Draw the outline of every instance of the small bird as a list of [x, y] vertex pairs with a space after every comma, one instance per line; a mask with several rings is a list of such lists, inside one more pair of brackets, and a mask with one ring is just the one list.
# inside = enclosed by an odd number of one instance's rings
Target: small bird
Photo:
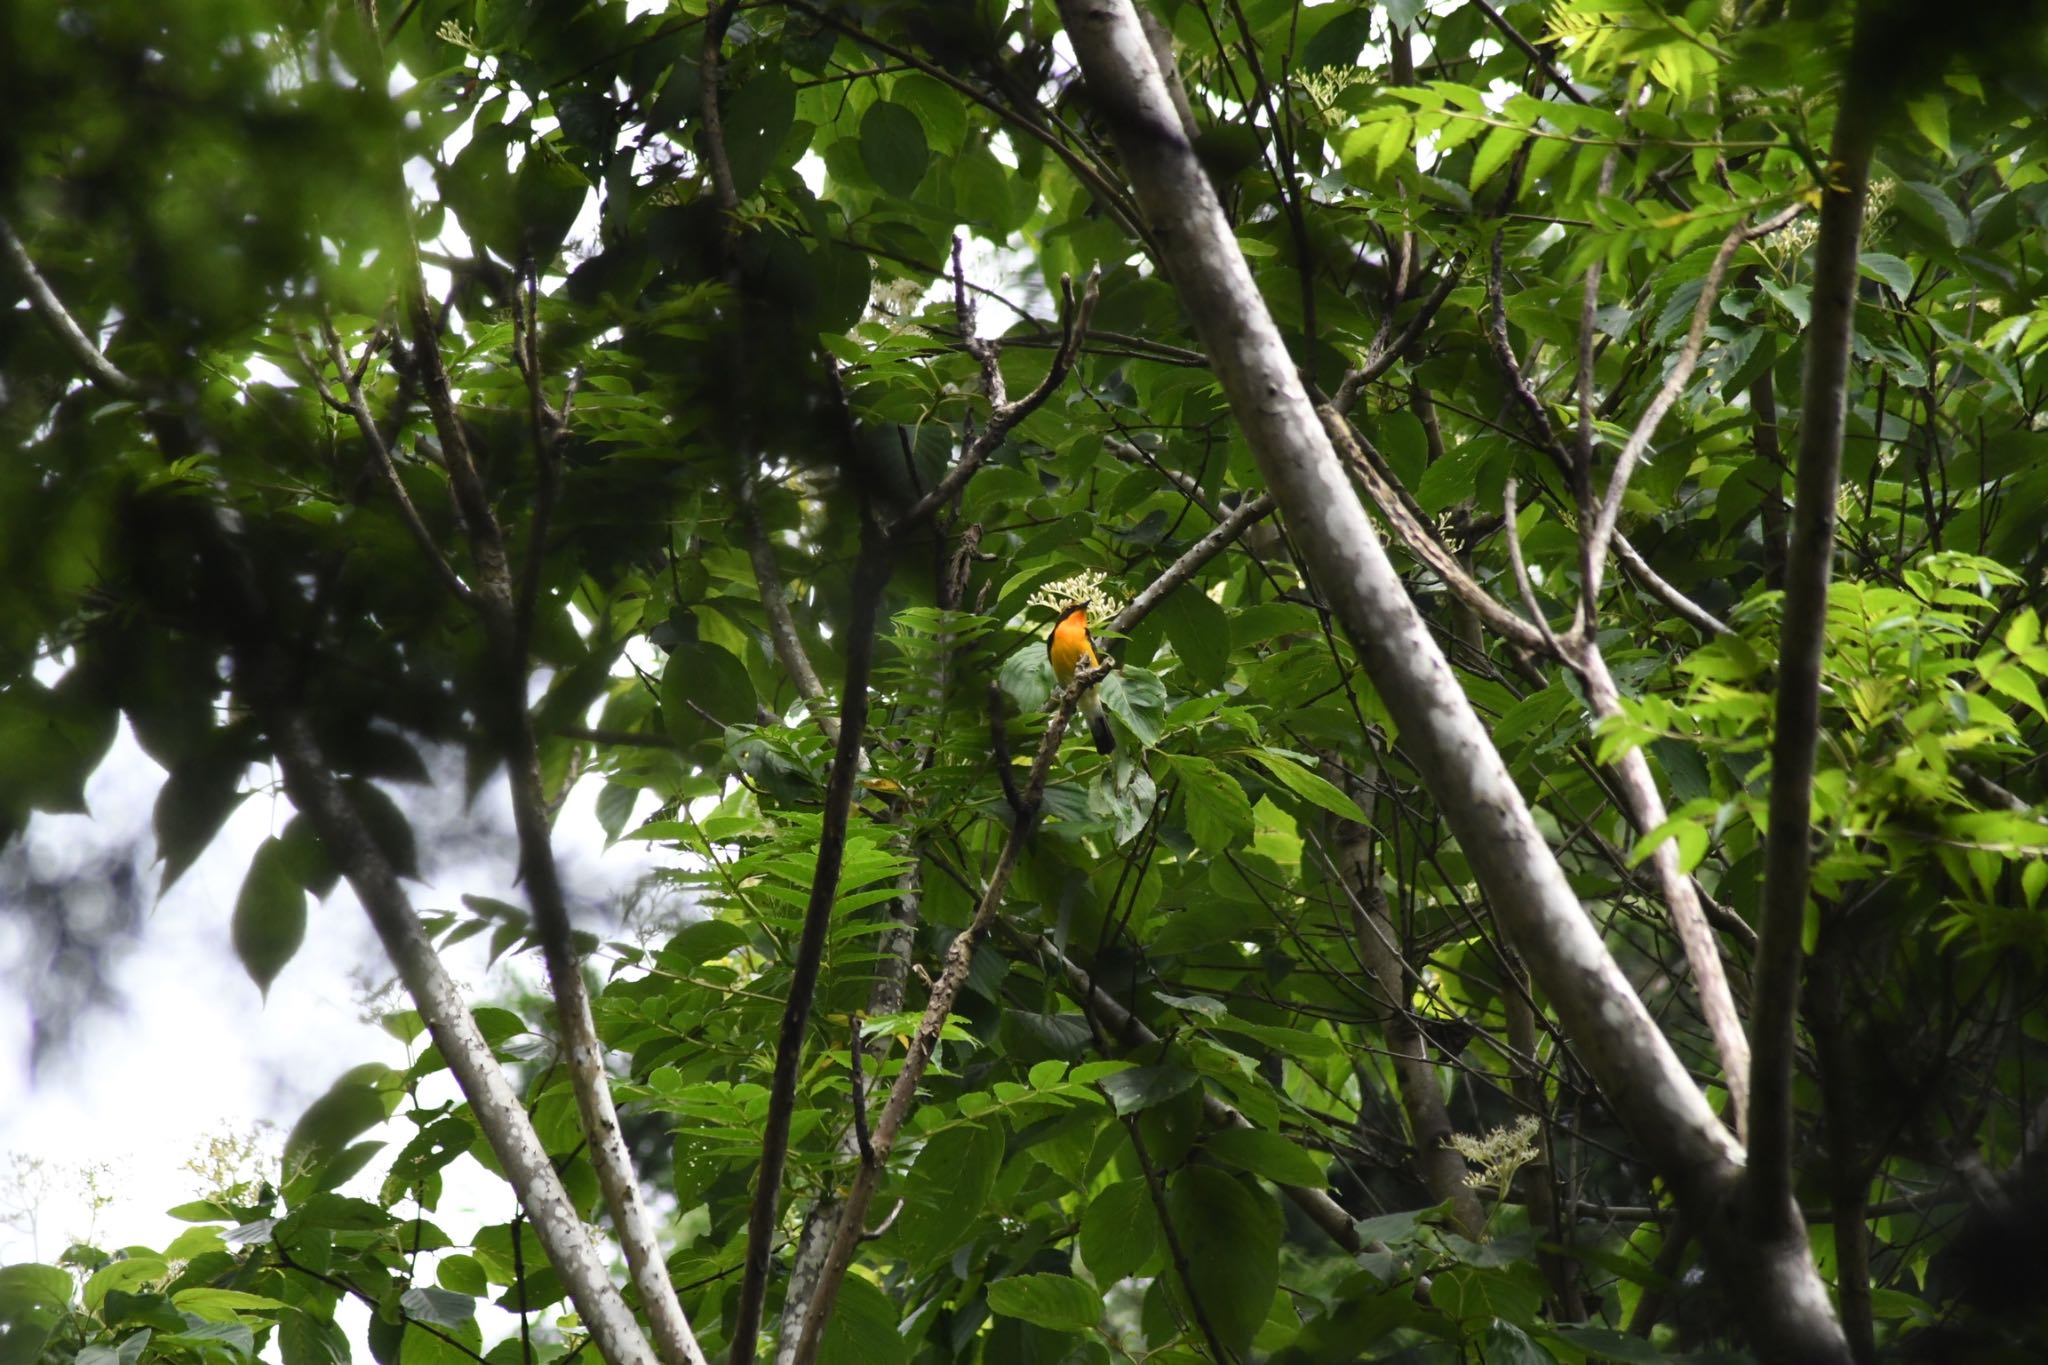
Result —
[[[1063, 686], [1069, 684], [1078, 672], [1099, 666], [1100, 657], [1088, 629], [1088, 603], [1083, 601], [1066, 605], [1047, 638], [1048, 657], [1056, 677]], [[1088, 720], [1095, 745], [1099, 753], [1107, 755], [1115, 750], [1114, 736], [1095, 689], [1091, 686], [1080, 698], [1080, 709]]]

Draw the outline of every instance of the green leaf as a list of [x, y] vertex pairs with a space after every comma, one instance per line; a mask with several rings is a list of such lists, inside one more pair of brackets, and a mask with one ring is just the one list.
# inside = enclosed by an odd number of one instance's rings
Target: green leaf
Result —
[[239, 1290], [202, 1286], [181, 1290], [171, 1296], [173, 1304], [182, 1311], [191, 1313], [209, 1321], [232, 1321], [241, 1311], [274, 1312], [289, 1306], [279, 1300]]
[[1095, 1327], [1101, 1320], [1104, 1309], [1102, 1298], [1093, 1288], [1071, 1276], [1051, 1274], [1027, 1274], [998, 1279], [987, 1286], [987, 1303], [991, 1312], [1020, 1319], [1055, 1331], [1084, 1331]]
[[887, 1293], [860, 1275], [849, 1275], [842, 1285], [831, 1317], [823, 1333], [817, 1357], [819, 1365], [901, 1365], [909, 1359], [911, 1348], [899, 1329], [899, 1309]]
[[1231, 643], [1227, 612], [1191, 583], [1167, 595], [1155, 610], [1174, 652], [1182, 664], [1189, 691], [1205, 691], [1221, 686], [1227, 673]]
[[1329, 781], [1281, 751], [1267, 748], [1249, 751], [1272, 775], [1297, 796], [1340, 818], [1360, 824], [1370, 824], [1366, 814], [1351, 798]]
[[1511, 158], [1526, 135], [1521, 129], [1495, 126], [1485, 137], [1476, 153], [1467, 184], [1469, 189], [1475, 192]]
[[727, 155], [736, 194], [744, 198], [755, 193], [761, 186], [794, 122], [797, 92], [788, 77], [777, 68], [758, 68], [739, 90], [726, 98], [722, 111]]
[[1218, 1160], [1286, 1186], [1310, 1189], [1323, 1189], [1329, 1184], [1323, 1161], [1279, 1134], [1252, 1128], [1224, 1128], [1205, 1139], [1204, 1148]]
[[442, 1289], [417, 1286], [404, 1291], [400, 1299], [401, 1309], [413, 1320], [447, 1328], [457, 1327], [474, 1321], [476, 1302], [472, 1297]]
[[1908, 102], [1906, 106], [1908, 116], [1916, 130], [1933, 146], [1945, 156], [1951, 153], [1947, 97], [1944, 92], [1937, 90]]
[[1139, 1272], [1150, 1261], [1160, 1246], [1158, 1220], [1147, 1183], [1142, 1178], [1122, 1179], [1087, 1197], [1078, 1237], [1082, 1258], [1098, 1285], [1105, 1287]]
[[347, 1336], [335, 1322], [306, 1311], [291, 1309], [280, 1316], [278, 1337], [284, 1365], [349, 1365], [351, 1352]]
[[1255, 826], [1251, 804], [1238, 782], [1216, 764], [1206, 759], [1182, 755], [1165, 755], [1169, 767], [1184, 792], [1187, 830], [1204, 852], [1218, 855], [1250, 837]]
[[663, 721], [673, 742], [682, 750], [703, 744], [722, 744], [726, 726], [753, 723], [757, 704], [755, 690], [743, 663], [723, 647], [703, 641], [683, 641], [672, 649], [661, 676], [660, 697]]
[[1201, 1074], [1183, 1065], [1170, 1063], [1161, 1065], [1131, 1068], [1103, 1078], [1098, 1084], [1109, 1097], [1119, 1116], [1140, 1112], [1170, 1100], [1199, 1082]]
[[87, 1309], [97, 1311], [111, 1291], [133, 1292], [140, 1286], [166, 1280], [169, 1276], [169, 1266], [162, 1259], [150, 1256], [114, 1261], [98, 1270], [88, 1278], [80, 1292], [80, 1299]]
[[1158, 742], [1165, 713], [1166, 689], [1158, 676], [1142, 668], [1126, 667], [1108, 676], [1098, 687], [1103, 704], [1136, 738], [1141, 746], [1149, 748]]
[[931, 157], [923, 125], [915, 113], [900, 104], [885, 99], [870, 106], [860, 124], [860, 148], [863, 165], [883, 192], [902, 199], [911, 196], [923, 179]]
[[1169, 1214], [1188, 1266], [1185, 1288], [1177, 1275], [1172, 1277], [1172, 1290], [1192, 1317], [1189, 1295], [1198, 1300], [1225, 1348], [1242, 1357], [1266, 1319], [1278, 1286], [1281, 1213], [1273, 1197], [1218, 1168], [1196, 1166], [1182, 1169], [1172, 1177], [1168, 1192]]
[[1859, 257], [1858, 264], [1859, 272], [1888, 286], [1896, 296], [1903, 299], [1910, 295], [1914, 281], [1914, 273], [1910, 266], [1899, 257], [1882, 253], [1864, 252]]
[[985, 1124], [971, 1123], [942, 1130], [926, 1142], [907, 1175], [902, 1188], [903, 1207], [898, 1215], [895, 1236], [908, 1260], [927, 1259], [951, 1250], [972, 1231], [995, 1181], [1003, 1150], [999, 1134]]
[[[289, 1133], [284, 1144], [282, 1164], [287, 1193], [300, 1192], [299, 1197], [325, 1187], [319, 1183], [327, 1164], [342, 1153], [355, 1138], [387, 1118], [400, 1097], [399, 1075], [383, 1064], [367, 1063], [348, 1071], [305, 1111]], [[307, 1208], [295, 1208], [295, 1214], [311, 1214], [310, 1200]], [[382, 1220], [383, 1214], [371, 1205], [371, 1211]]]
[[303, 943], [307, 920], [307, 894], [295, 874], [291, 851], [274, 836], [259, 846], [247, 871], [234, 908], [231, 928], [233, 946], [247, 973], [267, 998], [268, 988]]
[[159, 855], [165, 863], [158, 894], [166, 893], [211, 843], [227, 819], [246, 796], [240, 785], [245, 765], [237, 756], [201, 755], [180, 761], [165, 782], [154, 805], [153, 820]]

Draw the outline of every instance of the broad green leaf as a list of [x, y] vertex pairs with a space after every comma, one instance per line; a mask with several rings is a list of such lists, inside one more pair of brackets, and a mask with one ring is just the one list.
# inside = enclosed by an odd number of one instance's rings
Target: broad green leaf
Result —
[[1070, 1276], [1047, 1274], [1012, 1275], [989, 1283], [986, 1297], [991, 1312], [1020, 1319], [1056, 1331], [1080, 1331], [1090, 1329], [1102, 1320], [1103, 1306], [1101, 1296], [1084, 1282]]
[[1187, 1285], [1173, 1276], [1176, 1298], [1197, 1297], [1225, 1347], [1241, 1357], [1266, 1319], [1278, 1286], [1281, 1215], [1275, 1199], [1239, 1178], [1213, 1167], [1193, 1166], [1181, 1170], [1172, 1177], [1168, 1191], [1169, 1212], [1187, 1264]]
[[1326, 779], [1282, 752], [1267, 748], [1251, 751], [1252, 756], [1286, 787], [1296, 795], [1340, 818], [1360, 824], [1369, 824], [1369, 818], [1351, 798]]
[[722, 741], [726, 726], [751, 723], [755, 719], [756, 693], [743, 663], [722, 647], [703, 641], [680, 642], [672, 649], [663, 671], [660, 692], [663, 722], [679, 750]]
[[1205, 1149], [1223, 1163], [1264, 1177], [1282, 1185], [1321, 1190], [1328, 1184], [1323, 1161], [1281, 1135], [1251, 1128], [1223, 1128], [1205, 1140]]
[[1251, 804], [1238, 782], [1214, 762], [1196, 756], [1164, 755], [1176, 782], [1182, 788], [1188, 832], [1206, 852], [1219, 853], [1250, 836], [1254, 825]]
[[231, 919], [233, 948], [248, 974], [266, 997], [270, 985], [303, 943], [307, 919], [307, 894], [295, 874], [290, 853], [275, 836], [260, 844], [246, 873]]
[[1082, 1214], [1079, 1239], [1082, 1258], [1098, 1285], [1105, 1288], [1119, 1280], [1138, 1273], [1152, 1259], [1160, 1244], [1159, 1222], [1148, 1185], [1141, 1177], [1117, 1181], [1088, 1197]]
[[930, 158], [924, 127], [917, 115], [903, 105], [885, 100], [873, 104], [862, 118], [860, 136], [862, 162], [879, 187], [891, 196], [906, 197], [915, 191], [925, 174]]

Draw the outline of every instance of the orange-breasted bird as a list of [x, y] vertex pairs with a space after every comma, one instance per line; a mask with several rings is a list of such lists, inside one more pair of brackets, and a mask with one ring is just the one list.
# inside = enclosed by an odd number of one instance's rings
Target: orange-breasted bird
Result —
[[[1048, 657], [1055, 675], [1062, 686], [1070, 684], [1077, 672], [1098, 666], [1101, 658], [1088, 629], [1087, 602], [1067, 605], [1047, 638]], [[1091, 687], [1080, 697], [1079, 706], [1089, 723], [1093, 739], [1098, 752], [1105, 755], [1112, 753], [1115, 747], [1114, 736], [1095, 689]]]

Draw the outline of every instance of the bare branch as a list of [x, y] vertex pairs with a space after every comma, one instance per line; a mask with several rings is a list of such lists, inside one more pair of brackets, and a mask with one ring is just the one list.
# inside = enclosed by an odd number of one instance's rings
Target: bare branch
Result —
[[1787, 554], [1762, 901], [1752, 1016], [1754, 1051], [1747, 1210], [1753, 1232], [1782, 1236], [1799, 1222], [1792, 1200], [1794, 1123], [1792, 1093], [1804, 925], [1810, 882], [1811, 795], [1821, 718], [1819, 695], [1853, 330], [1859, 247], [1876, 115], [1852, 76], [1833, 135], [1828, 180], [1822, 187], [1790, 541]]
[[801, 641], [789, 605], [788, 596], [762, 523], [757, 494], [758, 474], [750, 472], [740, 480], [737, 495], [741, 513], [740, 525], [754, 570], [759, 598], [768, 621], [770, 641], [776, 655], [827, 741], [837, 745], [841, 726], [829, 708], [829, 697]]
[[1271, 513], [1275, 505], [1270, 495], [1262, 494], [1244, 501], [1140, 592], [1104, 629], [1109, 633], [1126, 634], [1170, 593], [1193, 577], [1196, 572], [1253, 525]]
[[[1015, 426], [1042, 405], [1064, 381], [1073, 364], [1099, 296], [1100, 265], [1090, 271], [1077, 302], [1070, 278], [1062, 276], [1062, 342], [1046, 375], [1031, 392], [1016, 401], [1005, 401], [999, 369], [990, 388], [992, 410], [989, 423], [937, 485], [893, 521], [888, 529], [891, 539], [904, 535], [951, 501]], [[983, 360], [985, 374], [990, 365]]]
[[[381, 431], [364, 398], [360, 380], [363, 370], [350, 368], [331, 322], [323, 315], [321, 329], [328, 356], [341, 380], [345, 395], [344, 408], [355, 420], [378, 476], [390, 492], [404, 524], [439, 579], [459, 602], [473, 609], [479, 604], [475, 593], [461, 578], [442, 552], [414, 504], [397, 471]], [[314, 375], [322, 393], [326, 393], [325, 381]]]
[[1536, 595], [1520, 542], [1517, 504], [1518, 482], [1511, 474], [1505, 481], [1503, 493], [1506, 546], [1512, 572], [1526, 612], [1543, 636], [1545, 645], [1552, 657], [1563, 659], [1565, 654]]
[[[1581, 594], [1584, 617], [1589, 622], [1596, 618], [1598, 593], [1604, 571], [1607, 547], [1614, 531], [1632, 472], [1646, 450], [1660, 422], [1690, 381], [1703, 351], [1706, 331], [1727, 270], [1736, 250], [1747, 240], [1745, 228], [1739, 224], [1726, 235], [1701, 284], [1685, 341], [1669, 371], [1639, 418], [1617, 456], [1596, 519], [1587, 533]], [[1582, 394], [1581, 413], [1586, 412]]]
[[1465, 260], [1461, 254], [1450, 259], [1435, 289], [1424, 299], [1418, 310], [1394, 339], [1382, 346], [1376, 344], [1360, 368], [1347, 372], [1331, 400], [1331, 405], [1340, 413], [1349, 413], [1364, 389], [1381, 377], [1405, 356], [1426, 329], [1461, 278]]
[[24, 244], [4, 217], [0, 217], [0, 246], [25, 288], [32, 308], [55, 335], [62, 346], [84, 370], [93, 383], [123, 397], [136, 397], [142, 390], [137, 382], [109, 360], [86, 334], [40, 274]]
[[[815, 868], [780, 1024], [768, 1106], [761, 1136], [762, 1156], [749, 1218], [744, 1270], [732, 1334], [731, 1365], [746, 1365], [755, 1358], [768, 1279], [802, 1056], [845, 851], [846, 834], [862, 760], [874, 639], [891, 563], [886, 542], [862, 506], [862, 549], [856, 566], [846, 640], [846, 668], [834, 760], [828, 779]], [[838, 1224], [841, 1235], [859, 1231], [866, 1205], [849, 1203]], [[878, 1133], [877, 1146], [886, 1157], [886, 1144]]]

